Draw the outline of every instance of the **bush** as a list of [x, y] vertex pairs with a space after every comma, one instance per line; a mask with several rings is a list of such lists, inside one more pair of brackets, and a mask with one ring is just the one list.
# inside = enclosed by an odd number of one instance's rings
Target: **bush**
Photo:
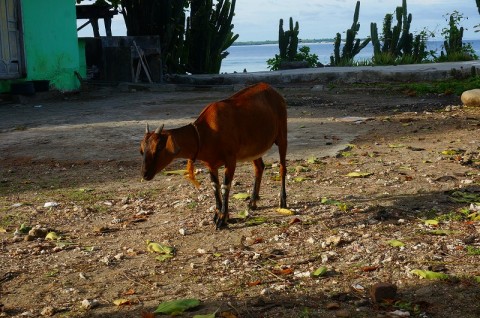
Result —
[[[307, 46], [302, 46], [296, 54], [293, 61], [305, 61], [309, 67], [316, 67], [318, 64], [318, 55], [310, 53], [310, 48]], [[283, 62], [293, 62], [289, 59], [283, 59], [276, 53], [275, 57], [267, 60], [268, 68], [273, 71], [279, 70]]]

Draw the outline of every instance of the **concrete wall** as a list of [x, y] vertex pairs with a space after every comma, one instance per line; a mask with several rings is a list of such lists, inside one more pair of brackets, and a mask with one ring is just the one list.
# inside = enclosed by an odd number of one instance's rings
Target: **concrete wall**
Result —
[[[51, 88], [63, 91], [72, 91], [80, 88], [80, 83], [74, 73], [80, 69], [79, 47], [76, 28], [76, 19], [75, 0], [21, 0], [21, 13], [23, 28], [23, 38], [26, 68], [26, 78], [22, 80], [49, 80]], [[17, 82], [21, 80], [7, 82], [0, 83], [0, 91], [5, 91], [10, 82]]]

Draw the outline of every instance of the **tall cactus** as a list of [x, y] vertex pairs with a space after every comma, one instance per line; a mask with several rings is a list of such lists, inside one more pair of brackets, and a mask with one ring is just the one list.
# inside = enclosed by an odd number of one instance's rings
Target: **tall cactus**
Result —
[[444, 48], [447, 56], [462, 52], [463, 42], [463, 38], [464, 28], [462, 27], [458, 28], [456, 24], [454, 14], [451, 14], [449, 20], [449, 35], [444, 42]]
[[295, 58], [297, 53], [299, 40], [298, 41], [299, 28], [299, 24], [297, 20], [294, 27], [292, 16], [289, 21], [289, 30], [284, 31], [283, 24], [283, 19], [280, 19], [279, 24], [279, 38], [278, 40], [279, 44], [280, 58], [284, 60], [293, 61]]
[[346, 31], [346, 36], [345, 43], [342, 49], [342, 53], [340, 57], [341, 33], [337, 33], [334, 43], [334, 54], [331, 58], [331, 65], [344, 65], [352, 62], [355, 56], [370, 42], [370, 38], [365, 39], [362, 43], [360, 39], [356, 39], [356, 35], [357, 35], [360, 28], [360, 23], [358, 22], [360, 7], [360, 1], [357, 1], [354, 14], [353, 21], [351, 28]]
[[395, 13], [397, 24], [392, 28], [393, 14], [386, 14], [383, 26], [383, 44], [382, 46], [379, 37], [376, 23], [371, 23], [371, 37], [374, 50], [374, 57], [382, 54], [387, 54], [394, 58], [406, 55], [411, 55], [414, 48], [414, 38], [412, 33], [410, 33], [410, 28], [412, 20], [412, 14], [407, 14], [407, 4], [406, 0], [402, 0], [402, 6], [396, 8]]
[[229, 54], [225, 50], [232, 45], [234, 41], [238, 38], [238, 34], [234, 35], [232, 21], [234, 14], [236, 0], [217, 0], [215, 7], [212, 0], [191, 0], [191, 12], [186, 34], [189, 42], [187, 62], [187, 70], [192, 73], [196, 74], [213, 73], [219, 73], [222, 60]]

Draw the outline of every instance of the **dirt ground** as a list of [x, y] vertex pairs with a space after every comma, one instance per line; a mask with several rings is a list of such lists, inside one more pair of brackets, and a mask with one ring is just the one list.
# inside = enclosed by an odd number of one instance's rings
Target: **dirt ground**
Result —
[[[289, 139], [287, 197], [288, 211], [277, 211], [279, 187], [276, 146], [266, 157], [267, 166], [260, 193], [259, 210], [248, 212], [246, 200], [232, 196], [249, 193], [253, 179], [251, 164], [238, 164], [230, 201], [232, 222], [227, 229], [216, 231], [213, 224], [214, 199], [207, 171], [197, 162], [198, 190], [178, 170], [185, 168], [185, 161], [178, 160], [150, 182], [141, 182], [139, 145], [147, 120], [151, 127], [164, 123], [167, 129], [190, 123], [207, 103], [229, 96], [233, 90], [200, 88], [166, 92], [101, 88], [72, 95], [32, 100], [24, 104], [0, 102], [0, 317], [148, 317], [164, 301], [198, 298], [201, 304], [181, 316], [234, 317], [480, 317], [480, 108], [461, 107], [459, 96], [443, 95], [414, 96], [395, 89], [336, 87], [331, 90], [289, 85], [278, 88], [289, 104]], [[373, 286], [378, 282], [392, 284], [386, 289]], [[163, 253], [150, 252], [158, 246]]]

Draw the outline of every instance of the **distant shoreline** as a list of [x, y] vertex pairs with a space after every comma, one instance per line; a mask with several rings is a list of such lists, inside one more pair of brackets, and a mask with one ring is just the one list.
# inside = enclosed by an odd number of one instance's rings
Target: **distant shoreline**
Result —
[[[266, 40], [264, 41], [245, 41], [235, 42], [231, 45], [233, 46], [237, 46], [254, 45], [263, 45], [274, 44], [278, 44], [278, 40]], [[326, 38], [324, 39], [299, 39], [299, 44], [302, 43], [331, 43], [335, 40], [332, 38]]]

